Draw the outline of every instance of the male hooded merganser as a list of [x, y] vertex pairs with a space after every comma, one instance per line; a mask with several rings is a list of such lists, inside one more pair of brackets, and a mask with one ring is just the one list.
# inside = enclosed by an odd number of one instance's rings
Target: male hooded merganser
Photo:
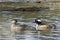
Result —
[[37, 18], [36, 20], [35, 18], [35, 23], [39, 25], [36, 25], [36, 30], [47, 30], [56, 29], [56, 25], [54, 24], [47, 24], [43, 21], [39, 19], [41, 18]]
[[12, 19], [11, 22], [12, 23], [11, 27], [11, 31], [14, 32], [19, 33], [24, 30], [27, 30], [34, 29], [34, 28], [24, 24], [25, 25], [20, 25], [17, 23], [17, 19]]

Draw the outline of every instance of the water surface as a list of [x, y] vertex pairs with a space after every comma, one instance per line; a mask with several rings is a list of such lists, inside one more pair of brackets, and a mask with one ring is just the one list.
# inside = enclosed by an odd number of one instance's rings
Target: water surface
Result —
[[[28, 12], [26, 11], [22, 12], [18, 11], [16, 12], [12, 12], [8, 11], [10, 12], [6, 11], [1, 11], [0, 14], [0, 40], [60, 40], [60, 12], [58, 11], [44, 11], [32, 12]], [[42, 31], [30, 30], [26, 30], [21, 33], [23, 34], [17, 34], [12, 37], [11, 38], [10, 28], [11, 24], [9, 20], [15, 18], [18, 20], [18, 23], [23, 24], [27, 24], [28, 25], [29, 23], [29, 26], [33, 26], [34, 27], [33, 23], [30, 22], [34, 22], [35, 18], [39, 18], [38, 17], [42, 19], [40, 20], [47, 21], [49, 23], [54, 24], [58, 27], [57, 28], [56, 30], [48, 31]]]

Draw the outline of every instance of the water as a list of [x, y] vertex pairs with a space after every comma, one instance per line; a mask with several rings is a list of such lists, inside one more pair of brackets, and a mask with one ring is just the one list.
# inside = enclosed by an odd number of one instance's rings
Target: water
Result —
[[[60, 11], [45, 11], [31, 12], [19, 12], [21, 11], [16, 12], [12, 12], [8, 11], [10, 12], [5, 11], [7, 12], [3, 11], [1, 12], [0, 13], [0, 40], [60, 40]], [[31, 23], [34, 22], [35, 18], [39, 18], [38, 17], [42, 19], [40, 20], [48, 21], [46, 22], [54, 24], [58, 27], [57, 28], [56, 30], [48, 31], [39, 31], [33, 30], [29, 30], [21, 31], [23, 32], [19, 34], [15, 34], [12, 38], [11, 35], [10, 28], [11, 24], [9, 20], [13, 18], [14, 18], [18, 19], [18, 23], [23, 24], [27, 24], [28, 25], [29, 23], [29, 26], [33, 26], [33, 28], [35, 24]]]

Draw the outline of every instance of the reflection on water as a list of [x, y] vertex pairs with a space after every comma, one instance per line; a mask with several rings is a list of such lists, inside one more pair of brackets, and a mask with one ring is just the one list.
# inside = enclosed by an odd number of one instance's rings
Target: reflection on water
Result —
[[20, 40], [38, 40], [38, 36], [36, 31], [27, 31], [29, 30], [25, 31], [21, 34], [15, 36], [15, 39]]
[[[6, 11], [2, 12], [4, 11], [0, 12], [0, 40], [60, 40], [60, 12], [52, 12], [46, 11], [32, 12], [18, 12], [20, 11], [16, 12], [4, 12]], [[56, 24], [57, 28], [56, 30], [46, 31], [39, 31], [33, 30], [35, 31], [31, 30], [26, 30], [21, 32], [23, 33], [17, 34], [15, 34], [12, 38], [11, 35], [10, 28], [11, 24], [9, 20], [10, 19], [15, 18], [19, 20], [17, 21], [21, 24], [27, 24], [27, 25], [35, 27], [35, 24], [34, 24], [30, 22], [34, 22], [34, 19], [38, 17], [42, 18], [40, 19], [46, 21], [49, 23]]]

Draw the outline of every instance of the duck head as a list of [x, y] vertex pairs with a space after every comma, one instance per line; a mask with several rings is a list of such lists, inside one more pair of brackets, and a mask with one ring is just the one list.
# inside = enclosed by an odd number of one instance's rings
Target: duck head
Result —
[[17, 19], [12, 19], [11, 22], [12, 24], [16, 24], [17, 23]]
[[40, 18], [36, 18], [35, 21], [35, 23], [39, 24], [38, 25], [42, 24], [42, 20]]

